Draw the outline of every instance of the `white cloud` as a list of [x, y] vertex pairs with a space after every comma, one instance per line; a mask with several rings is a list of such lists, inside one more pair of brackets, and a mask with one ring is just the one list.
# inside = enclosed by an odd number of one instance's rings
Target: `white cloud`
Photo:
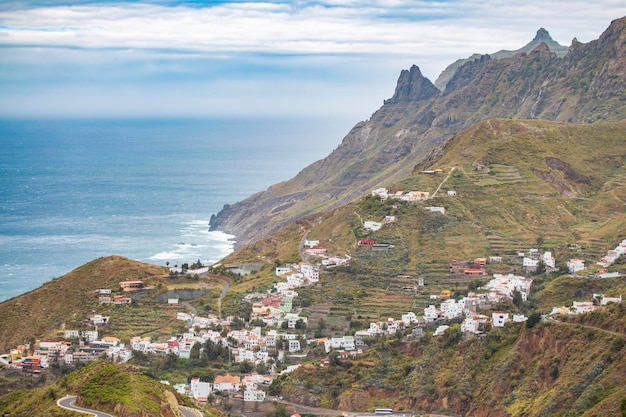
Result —
[[[488, 44], [498, 47], [511, 39], [515, 41], [528, 38], [529, 32], [543, 26], [549, 30], [570, 31], [568, 42], [574, 36], [580, 36], [583, 41], [597, 37], [610, 21], [626, 12], [626, 7], [609, 1], [606, 5], [564, 2], [480, 2], [474, 1], [452, 2], [413, 2], [393, 1], [371, 2], [363, 6], [344, 1], [297, 5], [268, 3], [233, 3], [201, 8], [174, 7], [146, 4], [113, 4], [34, 8], [0, 12], [0, 21], [11, 37], [3, 39], [2, 44], [64, 46], [87, 48], [123, 48], [184, 49], [205, 53], [229, 51], [300, 53], [407, 53], [406, 45], [449, 48], [453, 43], [480, 46]], [[576, 28], [584, 29], [584, 33], [577, 33]]]
[[[382, 77], [387, 84], [389, 76], [416, 63], [432, 81], [449, 63], [474, 53], [488, 53], [503, 49], [516, 49], [530, 41], [539, 27], [545, 27], [557, 41], [568, 46], [574, 36], [583, 42], [597, 38], [612, 20], [626, 14], [624, 1], [605, 0], [597, 2], [545, 1], [492, 1], [324, 0], [313, 2], [299, 1], [291, 3], [278, 2], [220, 3], [204, 7], [172, 6], [144, 3], [88, 3], [84, 5], [0, 8], [0, 48], [0, 88], [9, 88], [13, 83], [30, 76], [42, 86], [39, 95], [62, 87], [80, 96], [90, 81], [135, 91], [136, 100], [151, 101], [153, 96], [144, 92], [159, 89], [202, 85], [217, 93], [240, 90], [265, 94], [273, 85], [276, 92], [289, 76], [295, 90], [305, 91], [304, 83], [312, 83], [311, 101], [322, 83], [342, 94], [349, 94], [348, 88], [367, 89], [380, 96], [365, 102], [379, 102], [392, 94], [393, 85], [385, 85], [386, 95], [371, 85]], [[356, 81], [345, 76], [347, 65], [360, 64], [350, 71], [363, 73]], [[185, 96], [176, 93], [178, 106], [185, 103]], [[256, 82], [265, 83], [261, 89], [249, 88]], [[286, 93], [276, 105], [290, 101]], [[25, 101], [14, 92], [14, 103]], [[60, 75], [55, 85], [50, 74]], [[249, 72], [244, 74], [243, 64], [249, 66]], [[187, 102], [196, 103], [198, 99], [189, 97]], [[8, 108], [0, 101], [0, 110]]]

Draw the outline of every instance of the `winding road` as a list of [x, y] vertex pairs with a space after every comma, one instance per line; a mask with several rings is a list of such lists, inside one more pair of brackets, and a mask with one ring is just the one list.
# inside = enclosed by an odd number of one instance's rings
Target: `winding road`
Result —
[[80, 407], [75, 405], [75, 402], [77, 398], [76, 396], [67, 396], [57, 401], [57, 405], [62, 408], [70, 410], [89, 414], [93, 415], [97, 417], [115, 417], [110, 414], [103, 412], [95, 410]]
[[[67, 396], [62, 398], [57, 401], [57, 405], [65, 409], [93, 415], [97, 417], [114, 417], [113, 415], [100, 411], [85, 408], [74, 405], [78, 396]], [[179, 409], [184, 417], [203, 417], [203, 414], [199, 411], [188, 407], [180, 406], [179, 405]]]

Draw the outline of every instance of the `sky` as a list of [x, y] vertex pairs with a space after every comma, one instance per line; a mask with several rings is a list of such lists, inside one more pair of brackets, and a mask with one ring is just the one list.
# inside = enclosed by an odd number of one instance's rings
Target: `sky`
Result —
[[0, 117], [125, 117], [332, 116], [364, 121], [392, 95], [401, 70], [416, 65], [433, 82], [448, 64], [476, 53], [491, 53], [502, 49], [515, 50], [530, 42], [539, 28], [546, 28], [555, 40], [568, 47], [575, 36], [581, 43], [597, 39], [614, 19], [626, 16], [626, 2], [620, 0], [573, 1], [569, 0], [377, 0], [223, 1], [147, 0], [143, 1], [53, 0], [18, 1], [2, 0], [0, 7]]

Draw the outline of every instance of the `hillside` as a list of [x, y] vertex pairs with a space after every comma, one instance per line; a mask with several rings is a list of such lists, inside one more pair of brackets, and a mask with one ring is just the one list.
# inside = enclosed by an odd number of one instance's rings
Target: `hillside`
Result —
[[[379, 407], [388, 407], [398, 411], [415, 411], [445, 413], [478, 417], [557, 416], [619, 416], [626, 412], [626, 389], [623, 383], [626, 377], [625, 336], [582, 324], [553, 323], [537, 324], [532, 327], [512, 323], [501, 329], [492, 328], [483, 338], [462, 338], [458, 325], [454, 325], [442, 336], [424, 338], [418, 341], [381, 340], [357, 359], [338, 359], [325, 367], [310, 365], [284, 377], [273, 386], [274, 390], [292, 401], [342, 410], [369, 410]], [[613, 306], [619, 316], [624, 314], [624, 306]]]
[[[480, 123], [460, 133], [430, 155], [427, 164], [418, 167], [412, 175], [390, 187], [390, 192], [416, 190], [434, 193], [439, 186], [438, 195], [423, 203], [382, 203], [377, 199], [368, 197], [336, 209], [303, 218], [293, 224], [230, 255], [223, 262], [236, 263], [265, 261], [268, 266], [298, 260], [298, 243], [301, 238], [318, 239], [331, 256], [352, 256], [351, 266], [327, 270], [322, 276], [323, 286], [303, 293], [311, 303], [330, 303], [329, 314], [346, 325], [346, 316], [361, 316], [363, 320], [397, 316], [411, 310], [416, 311], [430, 304], [429, 295], [443, 289], [463, 289], [474, 279], [451, 279], [448, 264], [454, 260], [467, 260], [479, 257], [514, 255], [533, 247], [552, 251], [560, 266], [571, 257], [580, 257], [592, 264], [624, 237], [626, 193], [625, 149], [626, 122], [606, 122], [589, 125], [530, 120], [495, 119]], [[391, 243], [394, 247], [384, 251], [374, 251], [356, 244], [362, 238]], [[269, 267], [260, 277], [233, 287], [234, 291], [254, 285], [266, 285], [274, 279]], [[514, 263], [488, 264], [488, 273], [514, 272], [521, 267]], [[390, 214], [397, 219], [375, 232], [363, 229], [363, 221], [382, 222]], [[416, 287], [417, 277], [423, 278], [427, 286], [416, 293], [402, 289]], [[444, 206], [445, 215], [427, 212], [423, 206]], [[421, 174], [425, 168], [442, 170], [442, 174]], [[455, 191], [455, 196], [448, 195], [447, 191]]]
[[[399, 316], [407, 311], [419, 312], [433, 302], [429, 295], [448, 289], [461, 296], [475, 280], [452, 278], [448, 266], [451, 261], [491, 256], [512, 256], [533, 247], [553, 252], [560, 267], [571, 257], [581, 257], [591, 266], [617, 242], [623, 240], [626, 223], [625, 121], [579, 124], [536, 120], [490, 119], [462, 131], [431, 152], [406, 178], [388, 187], [390, 192], [418, 190], [438, 195], [422, 203], [384, 202], [369, 196], [338, 208], [306, 217], [230, 255], [224, 262], [236, 263], [264, 260], [269, 264], [298, 260], [297, 243], [301, 238], [318, 239], [331, 256], [352, 256], [349, 266], [324, 270], [318, 286], [298, 291], [309, 320], [308, 329], [336, 336], [367, 327], [369, 322]], [[619, 416], [626, 412], [625, 361], [626, 322], [623, 305], [617, 305], [561, 322], [528, 325], [511, 324], [503, 329], [490, 329], [483, 338], [463, 338], [457, 323], [439, 339], [428, 335], [417, 342], [402, 342], [393, 338], [373, 340], [374, 348], [353, 359], [342, 359], [331, 355], [330, 366], [320, 367], [315, 361], [275, 383], [271, 391], [293, 402], [334, 409], [367, 411], [377, 407], [478, 416]], [[549, 312], [554, 306], [571, 305], [573, 301], [590, 300], [594, 292], [615, 296], [626, 293], [626, 282], [623, 278], [597, 279], [571, 277], [558, 272], [536, 277], [532, 297], [520, 310], [510, 303], [497, 306], [511, 312]], [[488, 273], [518, 273], [522, 266], [512, 263], [487, 264]], [[362, 238], [393, 244], [386, 251], [376, 251], [356, 244]], [[377, 231], [363, 229], [364, 221], [381, 221], [390, 214], [396, 220]], [[426, 212], [425, 206], [445, 207], [445, 215]], [[612, 268], [626, 273], [623, 261]], [[417, 287], [417, 277], [424, 279], [425, 287]], [[273, 280], [270, 271], [264, 282]]]
[[157, 417], [174, 417], [179, 415], [179, 404], [183, 402], [173, 389], [141, 374], [130, 366], [104, 362], [96, 362], [62, 378], [50, 386], [31, 390], [16, 391], [0, 398], [0, 413], [14, 417], [65, 416], [76, 415], [76, 413], [64, 410], [56, 405], [56, 400], [67, 395], [78, 395], [77, 405], [111, 413], [115, 415], [130, 417], [152, 416]]
[[211, 229], [225, 230], [236, 235], [241, 246], [252, 242], [303, 216], [343, 205], [382, 185], [387, 186], [405, 178], [427, 154], [455, 134], [481, 121], [493, 118], [536, 118], [556, 121], [589, 123], [601, 120], [622, 120], [626, 115], [626, 17], [614, 21], [598, 39], [585, 44], [574, 41], [562, 59], [543, 42], [530, 52], [519, 53], [509, 58], [493, 59], [487, 54], [460, 66], [441, 91], [422, 75], [417, 65], [401, 72], [394, 95], [366, 121], [358, 123], [329, 156], [306, 167], [293, 179], [273, 186], [240, 202], [225, 206], [210, 222]]
[[[3, 319], [0, 328], [0, 351], [5, 351], [29, 340], [52, 336], [50, 332], [55, 329], [83, 327], [83, 323], [97, 307], [101, 315], [106, 313], [105, 307], [99, 306], [95, 291], [102, 288], [109, 289], [121, 294], [119, 290], [119, 281], [144, 280], [147, 285], [156, 285], [167, 277], [167, 270], [159, 266], [141, 263], [117, 256], [110, 256], [97, 259], [82, 266], [61, 277], [52, 280], [34, 290], [15, 298], [0, 303], [0, 315]], [[136, 310], [126, 314], [142, 315]]]

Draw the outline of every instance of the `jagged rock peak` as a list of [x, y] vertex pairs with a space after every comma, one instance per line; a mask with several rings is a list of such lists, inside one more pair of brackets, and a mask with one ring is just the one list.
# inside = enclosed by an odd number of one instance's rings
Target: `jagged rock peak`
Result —
[[[604, 46], [610, 43], [616, 43], [617, 48], [621, 49], [624, 43], [623, 40], [626, 35], [626, 16], [618, 19], [613, 20], [609, 26], [602, 34], [599, 39], [600, 44]], [[621, 42], [617, 40], [622, 40]]]
[[394, 95], [391, 99], [385, 101], [385, 104], [392, 103], [411, 102], [427, 100], [439, 94], [439, 90], [426, 78], [422, 74], [418, 66], [414, 65], [408, 70], [402, 70], [398, 80]]
[[540, 28], [537, 32], [535, 38], [534, 36], [533, 42], [537, 42], [549, 40], [553, 40], [547, 30], [543, 28]]

